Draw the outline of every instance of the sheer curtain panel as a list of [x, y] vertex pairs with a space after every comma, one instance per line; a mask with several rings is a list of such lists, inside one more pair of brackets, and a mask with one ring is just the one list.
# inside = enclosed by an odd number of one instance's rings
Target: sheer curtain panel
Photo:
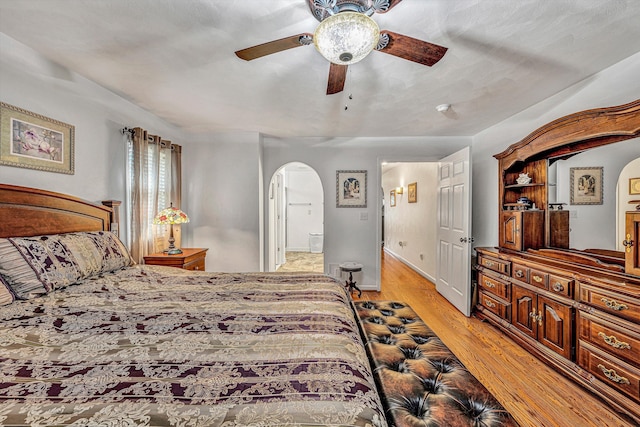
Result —
[[[153, 219], [157, 212], [173, 203], [175, 207], [180, 207], [181, 197], [181, 147], [163, 139], [159, 136], [151, 135], [145, 130], [138, 127], [134, 129], [128, 140], [128, 162], [127, 187], [128, 207], [127, 211], [128, 243], [132, 256], [136, 262], [141, 263], [144, 256], [164, 249], [168, 239], [168, 227], [153, 225]], [[176, 243], [181, 243], [176, 237]]]

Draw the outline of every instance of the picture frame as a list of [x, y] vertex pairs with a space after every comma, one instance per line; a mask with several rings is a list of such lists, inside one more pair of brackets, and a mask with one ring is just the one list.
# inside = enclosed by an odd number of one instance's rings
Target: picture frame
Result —
[[408, 203], [416, 203], [417, 201], [417, 182], [412, 183], [408, 184]]
[[572, 167], [570, 170], [570, 205], [594, 205], [603, 204], [603, 167]]
[[396, 193], [395, 189], [390, 191], [390, 205], [391, 207], [395, 207], [396, 205]]
[[74, 149], [75, 127], [71, 125], [0, 101], [0, 165], [19, 167], [68, 174], [74, 174]]
[[336, 173], [336, 208], [367, 208], [367, 170], [338, 170]]
[[640, 195], [640, 177], [636, 177], [638, 178], [630, 178], [629, 181], [629, 195]]

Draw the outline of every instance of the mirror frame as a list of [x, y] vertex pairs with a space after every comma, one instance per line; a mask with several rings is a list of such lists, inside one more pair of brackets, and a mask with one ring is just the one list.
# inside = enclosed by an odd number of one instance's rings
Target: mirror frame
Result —
[[[640, 98], [629, 103], [617, 106], [585, 110], [562, 117], [540, 127], [518, 142], [513, 144], [500, 153], [493, 156], [499, 161], [499, 211], [501, 213], [504, 193], [504, 178], [509, 170], [519, 163], [524, 164], [543, 160], [547, 162], [570, 157], [586, 150], [634, 138], [640, 136]], [[548, 184], [545, 170], [544, 177], [544, 187], [536, 191], [544, 192], [544, 197], [539, 197], [543, 203], [539, 208], [545, 210], [545, 247], [549, 248], [549, 211], [547, 203], [547, 194]]]

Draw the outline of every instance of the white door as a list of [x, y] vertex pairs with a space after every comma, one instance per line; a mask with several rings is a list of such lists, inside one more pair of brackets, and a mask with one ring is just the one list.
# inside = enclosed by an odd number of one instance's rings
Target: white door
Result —
[[438, 211], [437, 246], [436, 250], [437, 254], [436, 289], [440, 293], [465, 315], [469, 317], [471, 306], [471, 187], [470, 162], [470, 148], [468, 147], [441, 160], [438, 167]]

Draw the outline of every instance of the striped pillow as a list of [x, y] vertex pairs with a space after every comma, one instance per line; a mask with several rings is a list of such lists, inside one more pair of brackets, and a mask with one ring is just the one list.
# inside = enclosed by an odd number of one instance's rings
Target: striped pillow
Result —
[[12, 292], [10, 287], [5, 283], [1, 275], [0, 278], [0, 306], [5, 305], [11, 304], [15, 299], [15, 297]]
[[0, 273], [11, 288], [18, 299], [27, 299], [77, 283], [92, 276], [120, 269], [131, 265], [132, 260], [125, 246], [113, 233], [101, 231], [16, 238], [0, 239]]

